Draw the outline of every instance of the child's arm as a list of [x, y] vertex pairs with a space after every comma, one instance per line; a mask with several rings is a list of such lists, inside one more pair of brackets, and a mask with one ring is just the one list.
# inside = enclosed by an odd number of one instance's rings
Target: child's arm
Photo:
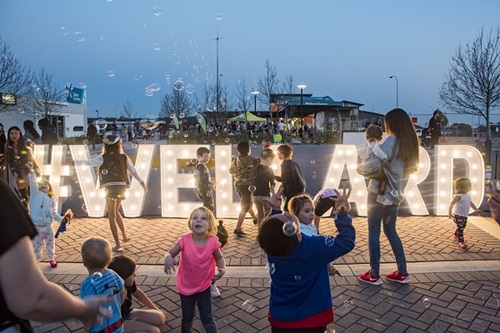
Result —
[[150, 309], [158, 310], [161, 311], [150, 299], [138, 286], [136, 290], [133, 294], [133, 296], [137, 298], [142, 304]]
[[478, 209], [472, 201], [470, 204], [470, 207], [480, 216], [482, 216], [482, 212], [483, 214], [482, 210]]
[[448, 218], [452, 219], [452, 211], [453, 207], [456, 203], [460, 201], [460, 196], [456, 196], [458, 195], [454, 196], [451, 202], [450, 203], [448, 213]]
[[388, 163], [388, 157], [386, 153], [380, 148], [380, 144], [376, 144], [373, 148], [373, 152], [375, 156], [382, 160], [382, 164], [385, 165]]
[[29, 181], [30, 189], [30, 196], [32, 196], [39, 192], [38, 185], [35, 173], [33, 172], [33, 168], [31, 167], [29, 171], [28, 177]]
[[97, 166], [101, 166], [103, 163], [103, 156], [101, 155], [99, 155], [95, 157], [87, 160], [75, 160], [75, 164], [78, 165]]
[[217, 249], [213, 254], [216, 261], [217, 269], [218, 269], [218, 273], [213, 276], [213, 280], [217, 280], [221, 278], [225, 273], [225, 263], [224, 258], [220, 249]]
[[181, 250], [181, 247], [178, 241], [171, 250], [166, 253], [164, 258], [165, 260], [165, 264], [164, 270], [166, 274], [173, 274], [175, 271], [175, 264], [173, 258], [179, 254]]

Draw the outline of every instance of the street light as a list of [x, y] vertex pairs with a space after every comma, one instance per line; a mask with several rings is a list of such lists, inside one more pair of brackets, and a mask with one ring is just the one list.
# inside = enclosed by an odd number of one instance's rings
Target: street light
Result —
[[[300, 89], [301, 97], [301, 127], [303, 127], [303, 122], [304, 124], [303, 117], [303, 90], [308, 87], [307, 86], [302, 84], [300, 85], [299, 85], [296, 87]], [[303, 128], [302, 129], [303, 131]]]
[[[259, 93], [259, 91], [255, 91], [257, 90], [251, 92], [251, 93], [254, 97], [254, 110], [255, 114], [257, 110], [257, 105], [256, 107], [257, 101], [257, 97]], [[247, 116], [247, 112], [245, 112], [245, 120], [247, 128], [248, 131]]]
[[96, 116], [98, 120], [99, 118], [99, 110], [94, 111], [96, 112]]
[[394, 78], [396, 82], [396, 106], [398, 109], [398, 87], [399, 83], [398, 85], [398, 80], [397, 76], [393, 75], [389, 77], [390, 79]]

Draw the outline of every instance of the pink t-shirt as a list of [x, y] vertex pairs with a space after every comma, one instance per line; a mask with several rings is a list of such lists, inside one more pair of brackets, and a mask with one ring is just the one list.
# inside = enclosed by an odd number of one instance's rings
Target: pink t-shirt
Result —
[[177, 288], [182, 295], [188, 296], [205, 290], [210, 287], [215, 271], [215, 259], [213, 254], [221, 245], [216, 236], [209, 236], [204, 246], [200, 247], [193, 242], [192, 233], [181, 236], [178, 242], [182, 250], [176, 282]]

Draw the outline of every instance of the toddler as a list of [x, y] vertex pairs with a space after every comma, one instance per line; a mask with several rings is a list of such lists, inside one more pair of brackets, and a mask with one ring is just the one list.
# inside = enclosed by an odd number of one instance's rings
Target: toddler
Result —
[[[195, 305], [197, 305], [203, 326], [207, 333], [214, 333], [218, 331], [212, 312], [211, 293], [210, 288], [212, 280], [219, 280], [225, 274], [225, 263], [220, 249], [221, 245], [216, 236], [217, 230], [214, 217], [210, 210], [204, 207], [199, 207], [192, 211], [188, 220], [188, 225], [191, 233], [183, 235], [174, 246], [165, 254], [165, 273], [170, 274], [175, 272], [174, 258], [182, 251], [176, 282], [180, 295], [182, 314], [181, 333], [191, 332], [195, 311]], [[215, 265], [217, 266], [219, 272], [215, 275]]]
[[[131, 258], [125, 255], [118, 255], [113, 258], [108, 268], [114, 271], [123, 279], [125, 284], [126, 296], [121, 306], [121, 314], [123, 322], [123, 326], [124, 332], [160, 332], [160, 328], [166, 321], [166, 314], [158, 308], [144, 292], [140, 288], [136, 286], [136, 262]], [[134, 296], [144, 305], [149, 309], [132, 309], [132, 297]]]
[[110, 302], [103, 304], [112, 315], [101, 322], [97, 322], [90, 325], [85, 325], [84, 330], [93, 333], [98, 333], [102, 332], [111, 333], [119, 333], [123, 332], [123, 323], [120, 309], [122, 302], [126, 295], [123, 279], [114, 271], [107, 268], [112, 259], [112, 251], [110, 243], [106, 240], [100, 237], [91, 237], [84, 241], [82, 245], [81, 252], [83, 264], [87, 268], [89, 275], [83, 282], [81, 286], [80, 297], [84, 299], [89, 296], [97, 295], [106, 296], [112, 296]]
[[464, 230], [466, 226], [470, 207], [481, 216], [483, 212], [477, 208], [471, 200], [469, 193], [472, 187], [471, 182], [468, 178], [461, 177], [454, 180], [454, 187], [455, 195], [450, 203], [449, 208], [448, 217], [453, 220], [457, 227], [453, 237], [455, 241], [459, 242], [459, 246], [463, 249], [467, 249], [468, 247], [464, 240]]
[[42, 256], [42, 251], [44, 247], [51, 267], [55, 268], [59, 265], [55, 260], [55, 239], [52, 224], [55, 219], [60, 223], [72, 217], [73, 215], [71, 210], [68, 210], [63, 217], [57, 213], [57, 202], [53, 193], [51, 184], [47, 181], [43, 180], [37, 183], [36, 176], [31, 166], [28, 175], [30, 192], [29, 213], [34, 224], [37, 230], [37, 234], [32, 240], [37, 261], [41, 260]]
[[366, 178], [379, 180], [377, 202], [385, 206], [389, 206], [394, 204], [398, 204], [403, 201], [403, 197], [399, 190], [396, 189], [394, 184], [396, 184], [394, 176], [385, 167], [389, 162], [386, 154], [380, 147], [380, 143], [383, 138], [383, 133], [382, 128], [373, 124], [368, 126], [365, 132], [366, 143], [358, 149], [359, 162], [357, 168], [357, 172]]

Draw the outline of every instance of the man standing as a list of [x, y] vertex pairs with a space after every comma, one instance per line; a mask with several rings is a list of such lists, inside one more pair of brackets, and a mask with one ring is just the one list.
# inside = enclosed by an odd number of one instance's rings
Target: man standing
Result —
[[58, 139], [57, 134], [56, 134], [54, 129], [50, 123], [48, 118], [43, 118], [38, 121], [38, 125], [40, 129], [42, 132], [41, 136], [42, 144], [47, 145], [49, 145], [48, 154], [48, 161], [50, 164], [51, 158], [52, 146], [57, 144], [58, 143]]
[[441, 135], [441, 122], [440, 117], [441, 111], [437, 110], [433, 112], [433, 117], [430, 119], [429, 124], [428, 133], [429, 131], [431, 136], [430, 149], [433, 150], [435, 145], [440, 143], [439, 142], [439, 138]]
[[95, 147], [97, 136], [97, 132], [98, 132], [97, 128], [93, 122], [90, 121], [88, 122], [87, 135], [89, 143], [90, 144], [92, 144], [92, 149], [95, 149]]

